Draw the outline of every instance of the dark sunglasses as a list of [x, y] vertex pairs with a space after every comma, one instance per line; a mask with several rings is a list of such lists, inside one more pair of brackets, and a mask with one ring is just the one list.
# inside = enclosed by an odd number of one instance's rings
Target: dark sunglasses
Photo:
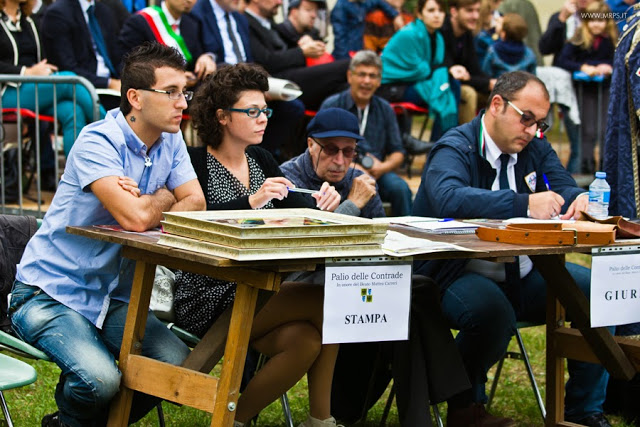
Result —
[[321, 151], [327, 155], [331, 157], [336, 156], [341, 150], [343, 155], [347, 159], [353, 159], [355, 156], [357, 151], [355, 147], [346, 147], [341, 149], [334, 145], [333, 144], [325, 145], [320, 144], [315, 138], [311, 137], [312, 140], [321, 147]]
[[505, 98], [503, 98], [507, 103], [509, 105], [519, 113], [521, 117], [520, 123], [527, 127], [531, 127], [532, 125], [536, 124], [538, 130], [543, 133], [549, 128], [549, 124], [542, 120], [536, 121], [535, 117], [525, 113], [516, 106], [510, 101]]

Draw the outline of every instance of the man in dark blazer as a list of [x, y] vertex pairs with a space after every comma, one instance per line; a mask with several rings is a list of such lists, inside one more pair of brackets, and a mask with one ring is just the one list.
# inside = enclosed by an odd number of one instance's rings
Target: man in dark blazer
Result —
[[261, 64], [272, 76], [291, 80], [298, 84], [304, 92], [300, 99], [305, 105], [307, 109], [317, 110], [325, 98], [346, 88], [346, 73], [349, 63], [348, 59], [310, 67], [306, 66], [307, 58], [317, 58], [325, 53], [324, 43], [307, 38], [295, 48], [288, 48], [286, 43], [276, 31], [273, 19], [281, 3], [279, 0], [250, 0], [246, 7], [245, 12], [249, 25], [250, 43], [255, 62]]
[[307, 36], [316, 41], [322, 41], [319, 31], [314, 25], [317, 17], [318, 11], [327, 9], [325, 0], [294, 0], [289, 3], [287, 20], [277, 25], [276, 29], [280, 35], [287, 44], [289, 48], [293, 48], [297, 47], [299, 42], [302, 37]]
[[[214, 54], [217, 65], [232, 65], [242, 62], [254, 62], [250, 44], [249, 27], [246, 17], [238, 11], [240, 0], [198, 0], [191, 13], [199, 19], [202, 27], [203, 45], [205, 50]], [[273, 109], [274, 113], [265, 132], [261, 146], [270, 152], [280, 161], [284, 161], [297, 154], [302, 150], [296, 146], [304, 113], [304, 106], [300, 100], [286, 101], [274, 101], [268, 99], [269, 107]], [[235, 47], [231, 35], [235, 38]]]
[[[120, 91], [120, 82], [118, 73], [120, 60], [117, 50], [116, 42], [117, 38], [117, 21], [110, 7], [102, 3], [91, 0], [57, 0], [48, 7], [42, 19], [42, 28], [41, 35], [45, 54], [50, 63], [56, 64], [61, 71], [68, 70], [86, 78], [97, 88], [108, 88]], [[109, 57], [114, 69], [113, 73], [103, 65], [100, 66], [88, 24], [87, 10], [88, 6], [94, 6], [94, 13], [99, 24]], [[104, 60], [99, 62], [104, 65]]]
[[[198, 0], [191, 13], [201, 21], [203, 46], [205, 50], [214, 54], [216, 63], [235, 64], [239, 62], [253, 62], [253, 57], [251, 53], [249, 38], [249, 28], [247, 20], [244, 15], [238, 12], [239, 0]], [[236, 54], [230, 35], [227, 22], [227, 14], [232, 33], [238, 45], [240, 57]]]
[[[214, 55], [205, 51], [202, 44], [202, 34], [200, 21], [189, 13], [193, 5], [192, 1], [174, 0], [164, 0], [159, 7], [148, 7], [129, 17], [122, 28], [118, 41], [118, 47], [122, 55], [126, 54], [132, 49], [147, 41], [159, 41], [154, 33], [163, 34], [163, 29], [161, 19], [167, 22], [168, 26], [178, 37], [182, 37], [187, 49], [183, 54], [187, 60], [188, 81], [193, 83], [216, 70]], [[158, 25], [159, 32], [152, 29], [152, 25]], [[152, 19], [157, 16], [157, 22]], [[169, 45], [172, 40], [165, 43]]]

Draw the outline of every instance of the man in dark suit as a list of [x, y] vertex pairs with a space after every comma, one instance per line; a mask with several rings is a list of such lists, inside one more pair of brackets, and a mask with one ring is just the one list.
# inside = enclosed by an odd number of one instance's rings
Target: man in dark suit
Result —
[[323, 0], [294, 0], [289, 3], [288, 16], [285, 21], [277, 25], [276, 29], [283, 39], [287, 44], [289, 48], [296, 48], [302, 37], [307, 36], [317, 41], [322, 41], [318, 30], [314, 25], [317, 17], [318, 11], [326, 9], [326, 2]]
[[[57, 0], [49, 6], [42, 20], [42, 41], [46, 56], [51, 63], [56, 64], [61, 71], [68, 70], [86, 78], [97, 88], [109, 88], [120, 92], [119, 67], [120, 57], [117, 51], [116, 41], [117, 35], [117, 21], [111, 9], [103, 3], [92, 0]], [[102, 40], [96, 42], [95, 31], [90, 30], [90, 21], [96, 18]]]
[[121, 31], [118, 41], [118, 46], [121, 53], [125, 54], [136, 47], [147, 41], [157, 41], [175, 48], [180, 51], [187, 61], [187, 75], [188, 81], [192, 86], [197, 81], [216, 70], [216, 66], [213, 54], [204, 51], [202, 44], [202, 35], [200, 22], [189, 13], [193, 5], [193, 1], [175, 0], [165, 0], [158, 6], [147, 7], [128, 18]]
[[253, 62], [249, 41], [249, 29], [247, 19], [238, 10], [240, 0], [198, 0], [192, 12], [201, 22], [203, 46], [205, 50], [214, 54], [216, 63], [235, 64], [239, 62]]
[[[242, 62], [254, 62], [250, 44], [249, 27], [246, 16], [238, 12], [240, 0], [198, 0], [193, 10], [193, 15], [197, 17], [201, 24], [204, 49], [214, 54], [216, 63], [220, 65], [232, 65]], [[304, 113], [304, 106], [300, 100], [287, 101], [275, 101], [268, 99], [269, 107], [273, 109], [274, 113], [265, 132], [261, 146], [271, 152], [280, 161], [284, 161], [301, 151], [295, 146]]]
[[261, 64], [273, 76], [291, 80], [298, 84], [303, 89], [303, 94], [300, 98], [305, 105], [307, 109], [317, 110], [322, 102], [326, 97], [347, 87], [346, 80], [346, 73], [349, 63], [348, 59], [315, 66], [307, 67], [307, 58], [317, 58], [325, 53], [325, 47], [323, 42], [313, 40], [309, 37], [301, 39], [297, 47], [288, 48], [286, 43], [275, 29], [273, 18], [281, 4], [281, 0], [250, 0], [246, 7], [245, 12], [249, 25], [250, 43], [255, 62]]

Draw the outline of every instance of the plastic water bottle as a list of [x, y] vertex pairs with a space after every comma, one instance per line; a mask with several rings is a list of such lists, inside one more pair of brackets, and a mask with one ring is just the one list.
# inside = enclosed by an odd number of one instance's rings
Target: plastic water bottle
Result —
[[603, 219], [608, 218], [609, 214], [608, 211], [610, 196], [610, 187], [606, 180], [606, 172], [595, 172], [596, 179], [589, 185], [589, 197], [588, 214], [597, 219]]

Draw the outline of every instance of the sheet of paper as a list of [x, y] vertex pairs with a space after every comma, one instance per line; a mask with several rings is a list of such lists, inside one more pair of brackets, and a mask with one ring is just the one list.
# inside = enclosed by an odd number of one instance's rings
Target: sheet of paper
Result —
[[576, 221], [572, 219], [567, 220], [555, 219], [549, 219], [545, 220], [525, 217], [515, 217], [508, 219], [504, 220], [503, 223], [508, 224], [536, 223], [573, 223]]
[[595, 327], [628, 324], [640, 321], [640, 251], [635, 252], [624, 252], [613, 254], [593, 254], [592, 258], [590, 307], [591, 313], [591, 326]]
[[327, 263], [325, 273], [325, 288], [323, 334], [323, 343], [373, 342], [378, 341], [407, 340], [408, 336], [411, 284], [411, 265], [409, 261], [407, 264], [349, 265], [333, 266]]
[[440, 220], [440, 218], [425, 217], [413, 216], [404, 216], [400, 217], [385, 217], [373, 218], [372, 221], [379, 223], [384, 223], [388, 224], [392, 223], [397, 224], [410, 224], [416, 222], [436, 222]]
[[419, 254], [450, 251], [468, 251], [475, 252], [474, 250], [451, 244], [442, 242], [427, 240], [429, 239], [409, 237], [401, 233], [389, 230], [385, 238], [382, 248], [383, 252], [388, 255], [401, 257]]

